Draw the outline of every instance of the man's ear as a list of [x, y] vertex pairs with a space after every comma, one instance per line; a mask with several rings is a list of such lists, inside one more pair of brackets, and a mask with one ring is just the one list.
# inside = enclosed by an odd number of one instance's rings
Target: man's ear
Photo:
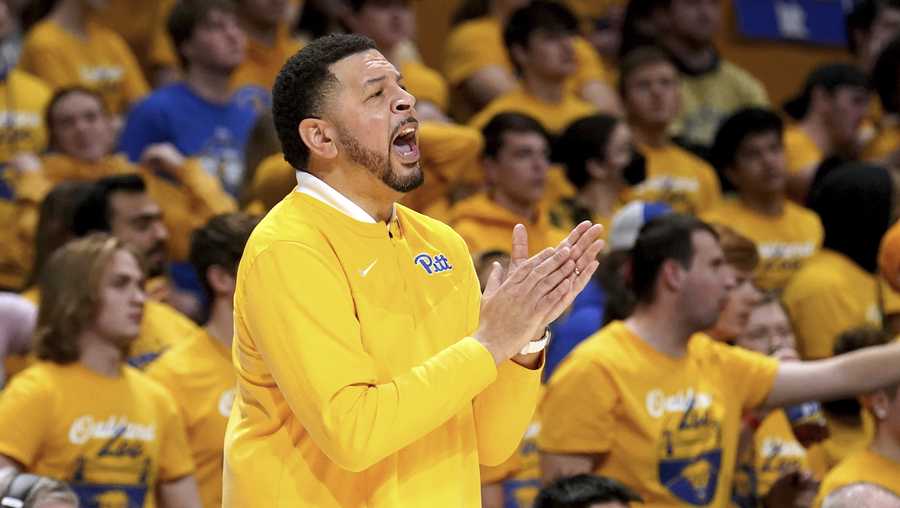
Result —
[[301, 139], [308, 149], [311, 154], [323, 159], [332, 159], [336, 157], [338, 152], [335, 140], [335, 132], [331, 124], [324, 120], [316, 118], [304, 118], [298, 126], [298, 133]]
[[679, 291], [685, 276], [685, 271], [681, 264], [673, 259], [666, 259], [661, 266], [661, 271], [662, 281], [665, 287], [674, 292]]

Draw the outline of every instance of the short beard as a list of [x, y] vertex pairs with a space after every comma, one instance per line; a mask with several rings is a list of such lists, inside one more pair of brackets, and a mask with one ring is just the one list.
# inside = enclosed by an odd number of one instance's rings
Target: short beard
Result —
[[403, 177], [397, 174], [391, 166], [389, 155], [383, 155], [364, 147], [345, 129], [341, 125], [337, 125], [340, 146], [350, 160], [366, 169], [394, 191], [402, 193], [407, 193], [419, 187], [424, 181], [424, 175], [418, 163], [414, 172], [407, 176]]

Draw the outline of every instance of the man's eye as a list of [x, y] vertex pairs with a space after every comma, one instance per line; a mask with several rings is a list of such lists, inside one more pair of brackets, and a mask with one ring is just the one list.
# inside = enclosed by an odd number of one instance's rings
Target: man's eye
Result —
[[370, 98], [374, 98], [379, 97], [383, 95], [383, 90], [380, 90], [370, 96]]

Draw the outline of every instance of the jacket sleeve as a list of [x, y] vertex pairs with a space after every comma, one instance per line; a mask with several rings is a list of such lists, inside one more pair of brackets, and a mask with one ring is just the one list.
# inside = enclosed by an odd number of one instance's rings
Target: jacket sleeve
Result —
[[268, 246], [252, 258], [245, 273], [240, 274], [236, 299], [236, 319], [241, 320], [290, 409], [319, 448], [340, 467], [352, 471], [363, 471], [429, 433], [471, 404], [472, 399], [495, 379], [497, 371], [491, 353], [472, 337], [463, 338], [410, 370], [386, 381], [378, 382], [376, 363], [363, 348], [360, 329], [346, 277], [336, 256], [324, 241], [314, 246], [296, 242], [278, 242]]
[[[529, 369], [509, 360], [499, 365], [496, 380], [476, 397], [474, 403], [474, 411], [480, 463], [487, 466], [496, 466], [503, 463], [514, 453], [532, 420], [539, 397], [544, 358], [542, 353], [540, 367], [536, 369]], [[473, 265], [468, 263], [472, 297], [468, 311], [470, 322], [469, 328], [474, 332], [478, 326], [481, 300], [480, 286]]]

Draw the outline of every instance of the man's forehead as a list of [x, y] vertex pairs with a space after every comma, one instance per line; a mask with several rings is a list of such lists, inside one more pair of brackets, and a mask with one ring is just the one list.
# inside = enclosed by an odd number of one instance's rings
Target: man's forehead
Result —
[[371, 49], [363, 52], [356, 53], [339, 60], [331, 65], [331, 70], [342, 84], [348, 85], [363, 86], [367, 80], [379, 77], [385, 74], [400, 74], [395, 66], [384, 57], [378, 50]]

